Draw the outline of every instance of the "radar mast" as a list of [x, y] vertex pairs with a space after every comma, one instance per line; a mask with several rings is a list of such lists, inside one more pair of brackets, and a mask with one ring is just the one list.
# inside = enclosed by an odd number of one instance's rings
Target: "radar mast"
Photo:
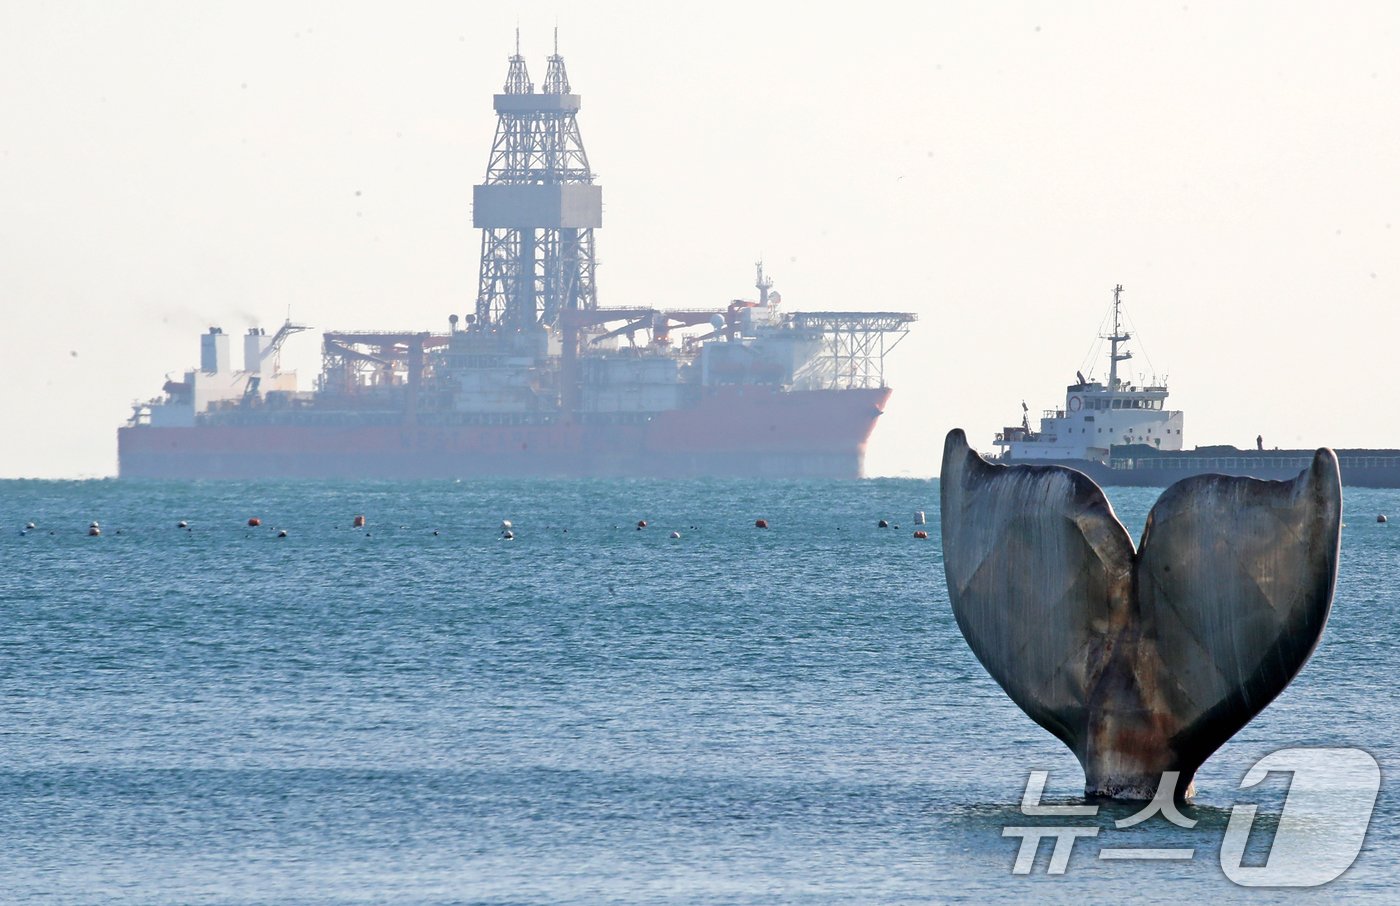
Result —
[[1132, 358], [1131, 351], [1118, 352], [1120, 343], [1125, 343], [1131, 338], [1131, 334], [1121, 329], [1120, 313], [1122, 285], [1117, 284], [1114, 291], [1113, 327], [1111, 335], [1105, 338], [1109, 340], [1111, 345], [1110, 357], [1111, 361], [1110, 369], [1109, 390], [1114, 391], [1119, 390], [1118, 363]]

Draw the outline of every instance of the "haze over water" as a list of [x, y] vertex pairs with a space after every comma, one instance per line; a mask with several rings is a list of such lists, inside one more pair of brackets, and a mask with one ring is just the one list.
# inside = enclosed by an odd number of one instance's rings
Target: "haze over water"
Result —
[[[1073, 802], [1083, 779], [1072, 756], [1004, 697], [961, 640], [949, 610], [939, 555], [936, 481], [878, 480], [855, 482], [172, 483], [0, 482], [0, 803], [0, 871], [7, 899], [28, 902], [904, 903], [955, 900], [1391, 900], [1397, 848], [1395, 661], [1389, 586], [1400, 558], [1400, 528], [1375, 523], [1376, 513], [1400, 513], [1400, 491], [1347, 490], [1341, 571], [1332, 617], [1319, 649], [1291, 688], [1204, 766], [1190, 831], [1160, 821], [1118, 832], [1104, 812], [1099, 839], [1078, 843], [1066, 876], [1046, 876], [1044, 849], [1031, 876], [1011, 876], [1017, 840], [1002, 838], [1003, 826], [1028, 823], [1017, 809], [1030, 769], [1050, 770], [1049, 798]], [[1260, 756], [1287, 745], [1364, 747], [1380, 761], [1386, 779], [1362, 857], [1339, 881], [1317, 891], [1245, 891], [1223, 877], [1216, 853], [1233, 803], [1261, 802], [1261, 828], [1277, 820], [1285, 785], [1278, 776], [1243, 794], [1238, 781]], [[1189, 863], [1100, 862], [1099, 848], [1196, 846]], [[1134, 538], [1157, 491], [1121, 488], [1110, 495]], [[913, 511], [927, 511], [932, 539], [913, 539]], [[499, 540], [500, 519], [514, 521], [515, 541]]]

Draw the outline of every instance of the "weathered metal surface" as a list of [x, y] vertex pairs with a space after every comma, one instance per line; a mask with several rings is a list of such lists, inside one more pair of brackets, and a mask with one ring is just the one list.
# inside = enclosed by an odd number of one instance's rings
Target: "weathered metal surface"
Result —
[[1191, 795], [1194, 773], [1209, 756], [1280, 693], [1300, 670], [1321, 636], [1331, 605], [1340, 542], [1341, 490], [1336, 456], [1322, 448], [1298, 478], [1285, 482], [1210, 475], [1189, 478], [1168, 488], [1152, 509], [1138, 551], [1098, 486], [1084, 474], [1059, 466], [991, 465], [969, 448], [961, 429], [948, 434], [940, 476], [945, 569], [954, 615], [973, 652], [1015, 703], [1075, 752], [1086, 774], [1086, 794], [1150, 800], [1164, 771], [1178, 771], [1177, 798]]

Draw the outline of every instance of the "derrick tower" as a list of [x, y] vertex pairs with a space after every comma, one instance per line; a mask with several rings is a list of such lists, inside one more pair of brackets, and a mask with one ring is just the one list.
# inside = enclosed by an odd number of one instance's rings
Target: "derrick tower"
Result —
[[473, 226], [483, 231], [475, 328], [490, 331], [521, 331], [558, 326], [562, 312], [596, 308], [594, 230], [601, 226], [601, 187], [595, 185], [576, 120], [582, 98], [571, 91], [563, 57], [558, 54], [557, 32], [542, 91], [536, 92], [520, 50], [518, 29], [515, 53], [511, 56], [503, 93], [493, 96], [498, 123], [484, 182], [473, 189]]

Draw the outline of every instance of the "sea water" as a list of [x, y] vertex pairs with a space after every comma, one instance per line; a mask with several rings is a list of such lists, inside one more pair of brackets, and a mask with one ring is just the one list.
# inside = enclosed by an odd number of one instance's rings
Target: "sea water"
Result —
[[[0, 901], [43, 903], [907, 903], [1349, 899], [1393, 903], [1397, 864], [1395, 584], [1400, 580], [1400, 524], [1378, 524], [1377, 513], [1400, 513], [1400, 491], [1347, 490], [1340, 575], [1331, 618], [1319, 648], [1296, 681], [1199, 771], [1190, 830], [1158, 817], [1124, 831], [1113, 824], [1137, 809], [1110, 805], [1095, 817], [1038, 822], [1099, 828], [1075, 843], [1064, 875], [1048, 874], [1049, 839], [1027, 875], [1012, 874], [1019, 844], [1003, 828], [1033, 823], [1019, 808], [1030, 770], [1049, 771], [1046, 802], [1081, 805], [1082, 775], [1072, 754], [1009, 702], [966, 647], [951, 614], [939, 554], [937, 481], [770, 482], [739, 481], [319, 483], [0, 482]], [[1379, 760], [1385, 779], [1360, 859], [1341, 878], [1316, 890], [1246, 890], [1225, 878], [1218, 851], [1233, 806], [1258, 804], [1252, 859], [1263, 861], [1289, 785], [1285, 775], [1241, 791], [1241, 778], [1260, 757], [1287, 746], [1361, 747]], [[1158, 491], [1117, 488], [1110, 497], [1135, 538]], [[1108, 861], [1097, 854], [1109, 846], [1192, 849], [1189, 861]], [[929, 540], [913, 537], [915, 511], [927, 513]]]

